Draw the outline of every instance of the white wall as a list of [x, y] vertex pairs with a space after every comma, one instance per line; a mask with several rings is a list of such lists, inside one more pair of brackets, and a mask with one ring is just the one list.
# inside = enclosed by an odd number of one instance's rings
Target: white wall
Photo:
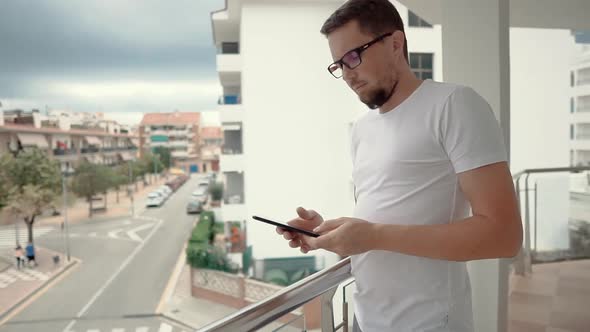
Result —
[[326, 39], [318, 32], [324, 21], [336, 8], [337, 4], [302, 3], [286, 4], [267, 2], [263, 4], [248, 2], [242, 7], [241, 50], [243, 59], [242, 88], [245, 116], [243, 131], [245, 165], [245, 194], [248, 212], [248, 238], [254, 249], [254, 255], [259, 258], [299, 255], [299, 251], [291, 249], [281, 237], [277, 236], [272, 227], [252, 220], [249, 216], [256, 214], [284, 221], [294, 218], [297, 205], [315, 209], [327, 219], [351, 215], [353, 203], [350, 199], [348, 181], [351, 170], [349, 151], [348, 125], [356, 113], [365, 109], [343, 81], [334, 79], [326, 70], [331, 58]]
[[573, 58], [574, 44], [573, 38], [568, 30], [533, 29], [527, 28], [510, 28], [511, 84], [511, 168], [514, 173], [526, 168], [569, 166], [569, 155], [570, 87], [570, 67]]

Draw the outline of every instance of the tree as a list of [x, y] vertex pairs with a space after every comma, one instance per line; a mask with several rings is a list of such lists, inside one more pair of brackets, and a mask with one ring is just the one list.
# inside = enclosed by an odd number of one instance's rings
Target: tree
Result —
[[143, 155], [138, 161], [140, 168], [141, 174], [144, 178], [145, 182], [145, 175], [148, 174], [153, 173], [157, 170], [159, 174], [163, 169], [163, 165], [159, 158], [159, 156], [148, 152]]
[[169, 148], [161, 146], [160, 146], [153, 149], [153, 153], [154, 155], [158, 155], [161, 162], [163, 166], [162, 168], [168, 169], [171, 165], [171, 152]]
[[59, 163], [48, 158], [46, 154], [37, 149], [30, 149], [19, 152], [13, 162], [6, 162], [7, 168], [2, 171], [9, 176], [11, 189], [10, 190], [9, 206], [13, 212], [22, 217], [27, 226], [29, 241], [33, 241], [33, 226], [37, 216], [41, 215], [45, 209], [49, 207], [61, 190], [61, 177]]
[[117, 166], [114, 170], [112, 185], [116, 188], [116, 202], [119, 203], [119, 192], [122, 186], [129, 184], [128, 164], [122, 164]]
[[0, 210], [9, 203], [10, 194], [13, 189], [10, 173], [14, 166], [14, 157], [10, 154], [4, 154], [0, 156]]
[[9, 206], [13, 213], [24, 218], [28, 231], [28, 241], [32, 243], [33, 241], [33, 227], [36, 217], [42, 214], [44, 210], [51, 207], [55, 199], [58, 194], [51, 190], [43, 188], [37, 185], [28, 184], [23, 187], [23, 190], [17, 190], [12, 196]]
[[86, 162], [82, 162], [76, 170], [72, 185], [72, 190], [80, 197], [84, 197], [89, 204], [89, 217], [92, 217], [93, 208], [92, 207], [92, 200], [95, 195], [106, 192], [110, 188], [113, 186], [111, 169], [103, 165], [98, 165]]

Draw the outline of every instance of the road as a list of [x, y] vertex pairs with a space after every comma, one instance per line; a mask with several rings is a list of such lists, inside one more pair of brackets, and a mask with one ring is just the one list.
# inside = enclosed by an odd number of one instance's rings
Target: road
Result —
[[[190, 330], [154, 314], [182, 249], [189, 235], [196, 216], [184, 213], [189, 194], [197, 187], [197, 179], [193, 177], [167, 200], [163, 207], [146, 209], [137, 218], [123, 218], [106, 221], [84, 223], [70, 227], [70, 244], [72, 256], [81, 259], [82, 263], [62, 280], [44, 293], [25, 309], [0, 327], [0, 332], [99, 332], [108, 331], [125, 332], [129, 331], [144, 332], [158, 331], [165, 332]], [[60, 230], [46, 232], [36, 240], [36, 245], [63, 252], [63, 241]]]

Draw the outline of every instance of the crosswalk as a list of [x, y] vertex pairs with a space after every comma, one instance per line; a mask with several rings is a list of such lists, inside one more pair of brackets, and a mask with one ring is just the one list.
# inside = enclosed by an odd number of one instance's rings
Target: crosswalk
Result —
[[[12, 227], [7, 228], [0, 228], [0, 248], [14, 247], [16, 242], [16, 235], [17, 231]], [[53, 227], [46, 226], [42, 227], [34, 227], [33, 232], [34, 239], [41, 237], [51, 232], [56, 228]], [[25, 246], [28, 240], [28, 231], [25, 227], [21, 227], [18, 231], [18, 239], [21, 246]]]
[[11, 284], [19, 280], [28, 281], [45, 281], [49, 279], [50, 275], [42, 272], [26, 268], [19, 270], [12, 268], [10, 268], [0, 273], [0, 289], [6, 288]]
[[189, 332], [189, 330], [179, 328], [163, 322], [158, 326], [151, 327], [149, 326], [143, 326], [128, 328], [123, 328], [119, 327], [102, 329], [97, 328], [83, 329], [71, 329], [66, 332]]

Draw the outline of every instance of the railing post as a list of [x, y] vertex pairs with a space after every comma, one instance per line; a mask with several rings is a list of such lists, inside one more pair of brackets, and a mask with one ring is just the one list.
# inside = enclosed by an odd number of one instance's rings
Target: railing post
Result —
[[531, 254], [531, 244], [530, 227], [530, 223], [529, 190], [529, 184], [528, 179], [531, 173], [527, 173], [525, 177], [525, 245], [524, 260], [525, 272], [532, 273]]
[[321, 332], [334, 332], [334, 322], [333, 301], [333, 297], [338, 287], [336, 286], [331, 289], [323, 294], [322, 293], [321, 300]]
[[[514, 262], [515, 273], [518, 275], [524, 276], [525, 274], [524, 255], [524, 246], [522, 246]], [[516, 179], [516, 193], [517, 203], [519, 211], [522, 211], [521, 202], [521, 188], [520, 183], [521, 175], [519, 175]]]

